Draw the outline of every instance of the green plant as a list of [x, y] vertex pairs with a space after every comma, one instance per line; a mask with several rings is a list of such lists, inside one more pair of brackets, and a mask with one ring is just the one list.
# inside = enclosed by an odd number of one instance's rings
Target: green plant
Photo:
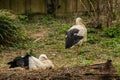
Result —
[[84, 65], [88, 65], [93, 64], [93, 60], [85, 60], [82, 62]]
[[62, 26], [58, 27], [57, 32], [60, 34], [64, 33], [65, 35], [66, 32], [71, 26], [67, 24], [62, 24]]
[[72, 55], [68, 53], [66, 53], [64, 54], [65, 58], [70, 58]]
[[11, 46], [16, 43], [16, 44], [23, 40], [24, 38], [25, 40], [25, 31], [21, 24], [17, 18], [16, 15], [13, 14], [8, 11], [0, 10], [0, 45], [7, 46]]
[[96, 33], [96, 32], [95, 28], [87, 28], [87, 32], [90, 33]]
[[117, 23], [113, 26], [110, 28], [104, 28], [102, 32], [102, 36], [113, 38], [119, 37], [120, 35], [120, 22]]
[[87, 42], [91, 44], [93, 44], [100, 41], [101, 39], [97, 36], [89, 34], [88, 37], [88, 38]]
[[28, 21], [28, 17], [25, 15], [19, 15], [18, 17], [20, 21]]
[[51, 23], [54, 19], [54, 17], [50, 15], [46, 15], [41, 17], [40, 16], [39, 22], [42, 24], [47, 24]]
[[111, 48], [109, 47], [113, 48], [117, 47], [117, 43], [118, 44], [114, 39], [110, 39], [112, 40], [108, 40], [102, 41], [100, 42], [103, 47], [104, 47]]
[[12, 20], [17, 20], [17, 16], [9, 11], [7, 10], [0, 10], [0, 17], [5, 17]]

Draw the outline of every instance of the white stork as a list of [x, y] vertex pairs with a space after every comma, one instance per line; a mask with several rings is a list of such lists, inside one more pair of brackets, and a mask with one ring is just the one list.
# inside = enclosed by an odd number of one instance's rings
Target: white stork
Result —
[[[74, 25], [67, 31], [66, 36], [65, 48], [68, 49], [66, 48], [71, 48], [72, 46], [77, 44], [79, 46], [80, 45], [85, 41], [87, 41], [87, 30], [84, 24], [83, 25], [83, 20], [80, 18], [76, 18], [76, 24]], [[78, 53], [78, 48], [77, 50], [77, 55]]]
[[54, 65], [51, 60], [49, 60], [47, 56], [44, 54], [42, 54], [38, 57], [40, 58], [37, 58], [31, 55], [28, 54], [24, 56], [19, 56], [12, 60], [13, 61], [11, 61], [7, 63], [11, 66], [10, 67], [9, 66], [10, 70], [21, 70], [25, 68], [29, 68], [29, 70], [36, 70], [41, 69], [42, 70], [49, 69], [53, 69], [54, 67]]

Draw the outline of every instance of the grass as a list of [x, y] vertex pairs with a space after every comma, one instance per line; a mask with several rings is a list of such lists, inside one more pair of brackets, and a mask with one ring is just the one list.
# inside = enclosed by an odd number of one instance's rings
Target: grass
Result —
[[[12, 59], [16, 56], [21, 55], [23, 55], [31, 49], [33, 50], [37, 57], [40, 54], [45, 53], [55, 64], [58, 67], [65, 66], [84, 65], [90, 65], [95, 63], [104, 62], [108, 59], [112, 59], [114, 65], [117, 69], [119, 74], [120, 74], [120, 57], [119, 59], [120, 53], [120, 39], [116, 37], [112, 38], [110, 37], [106, 37], [106, 33], [105, 33], [106, 29], [104, 30], [99, 30], [92, 28], [87, 28], [88, 30], [88, 41], [83, 44], [79, 49], [80, 54], [79, 55], [77, 60], [76, 53], [76, 48], [78, 47], [74, 46], [73, 48], [69, 49], [65, 49], [65, 36], [66, 30], [68, 30], [74, 22], [74, 21], [69, 20], [68, 22], [65, 19], [56, 19], [52, 17], [47, 16], [47, 17], [43, 18], [45, 17], [40, 18], [40, 20], [36, 23], [24, 23], [24, 25], [26, 29], [28, 37], [33, 34], [39, 33], [39, 34], [43, 36], [40, 36], [40, 40], [35, 43], [33, 43], [38, 37], [31, 38], [31, 37], [27, 39], [25, 43], [21, 43], [19, 44], [15, 47], [11, 49], [7, 50], [3, 50], [0, 55], [5, 56], [0, 58], [1, 62], [0, 68], [1, 67], [6, 66], [6, 62]], [[101, 35], [102, 31], [104, 34]], [[5, 58], [8, 56], [8, 57], [6, 60]], [[73, 23], [67, 23], [70, 22], [71, 22]], [[110, 31], [111, 33], [111, 30]], [[108, 35], [108, 32], [107, 33]], [[104, 35], [105, 34], [105, 37]]]

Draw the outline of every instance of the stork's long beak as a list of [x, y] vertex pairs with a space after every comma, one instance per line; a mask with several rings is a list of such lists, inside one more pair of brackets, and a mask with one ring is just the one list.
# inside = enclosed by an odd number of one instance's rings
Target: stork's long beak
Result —
[[12, 60], [11, 62], [6, 63], [8, 64], [12, 64]]

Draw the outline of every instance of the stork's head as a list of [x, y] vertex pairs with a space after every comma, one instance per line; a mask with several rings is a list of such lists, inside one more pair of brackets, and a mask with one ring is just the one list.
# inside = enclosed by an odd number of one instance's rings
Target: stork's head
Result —
[[83, 22], [82, 18], [78, 17], [77, 19], [76, 17], [76, 24], [79, 25], [83, 24]]
[[48, 60], [48, 58], [45, 54], [41, 54], [39, 57], [39, 58], [41, 61]]

